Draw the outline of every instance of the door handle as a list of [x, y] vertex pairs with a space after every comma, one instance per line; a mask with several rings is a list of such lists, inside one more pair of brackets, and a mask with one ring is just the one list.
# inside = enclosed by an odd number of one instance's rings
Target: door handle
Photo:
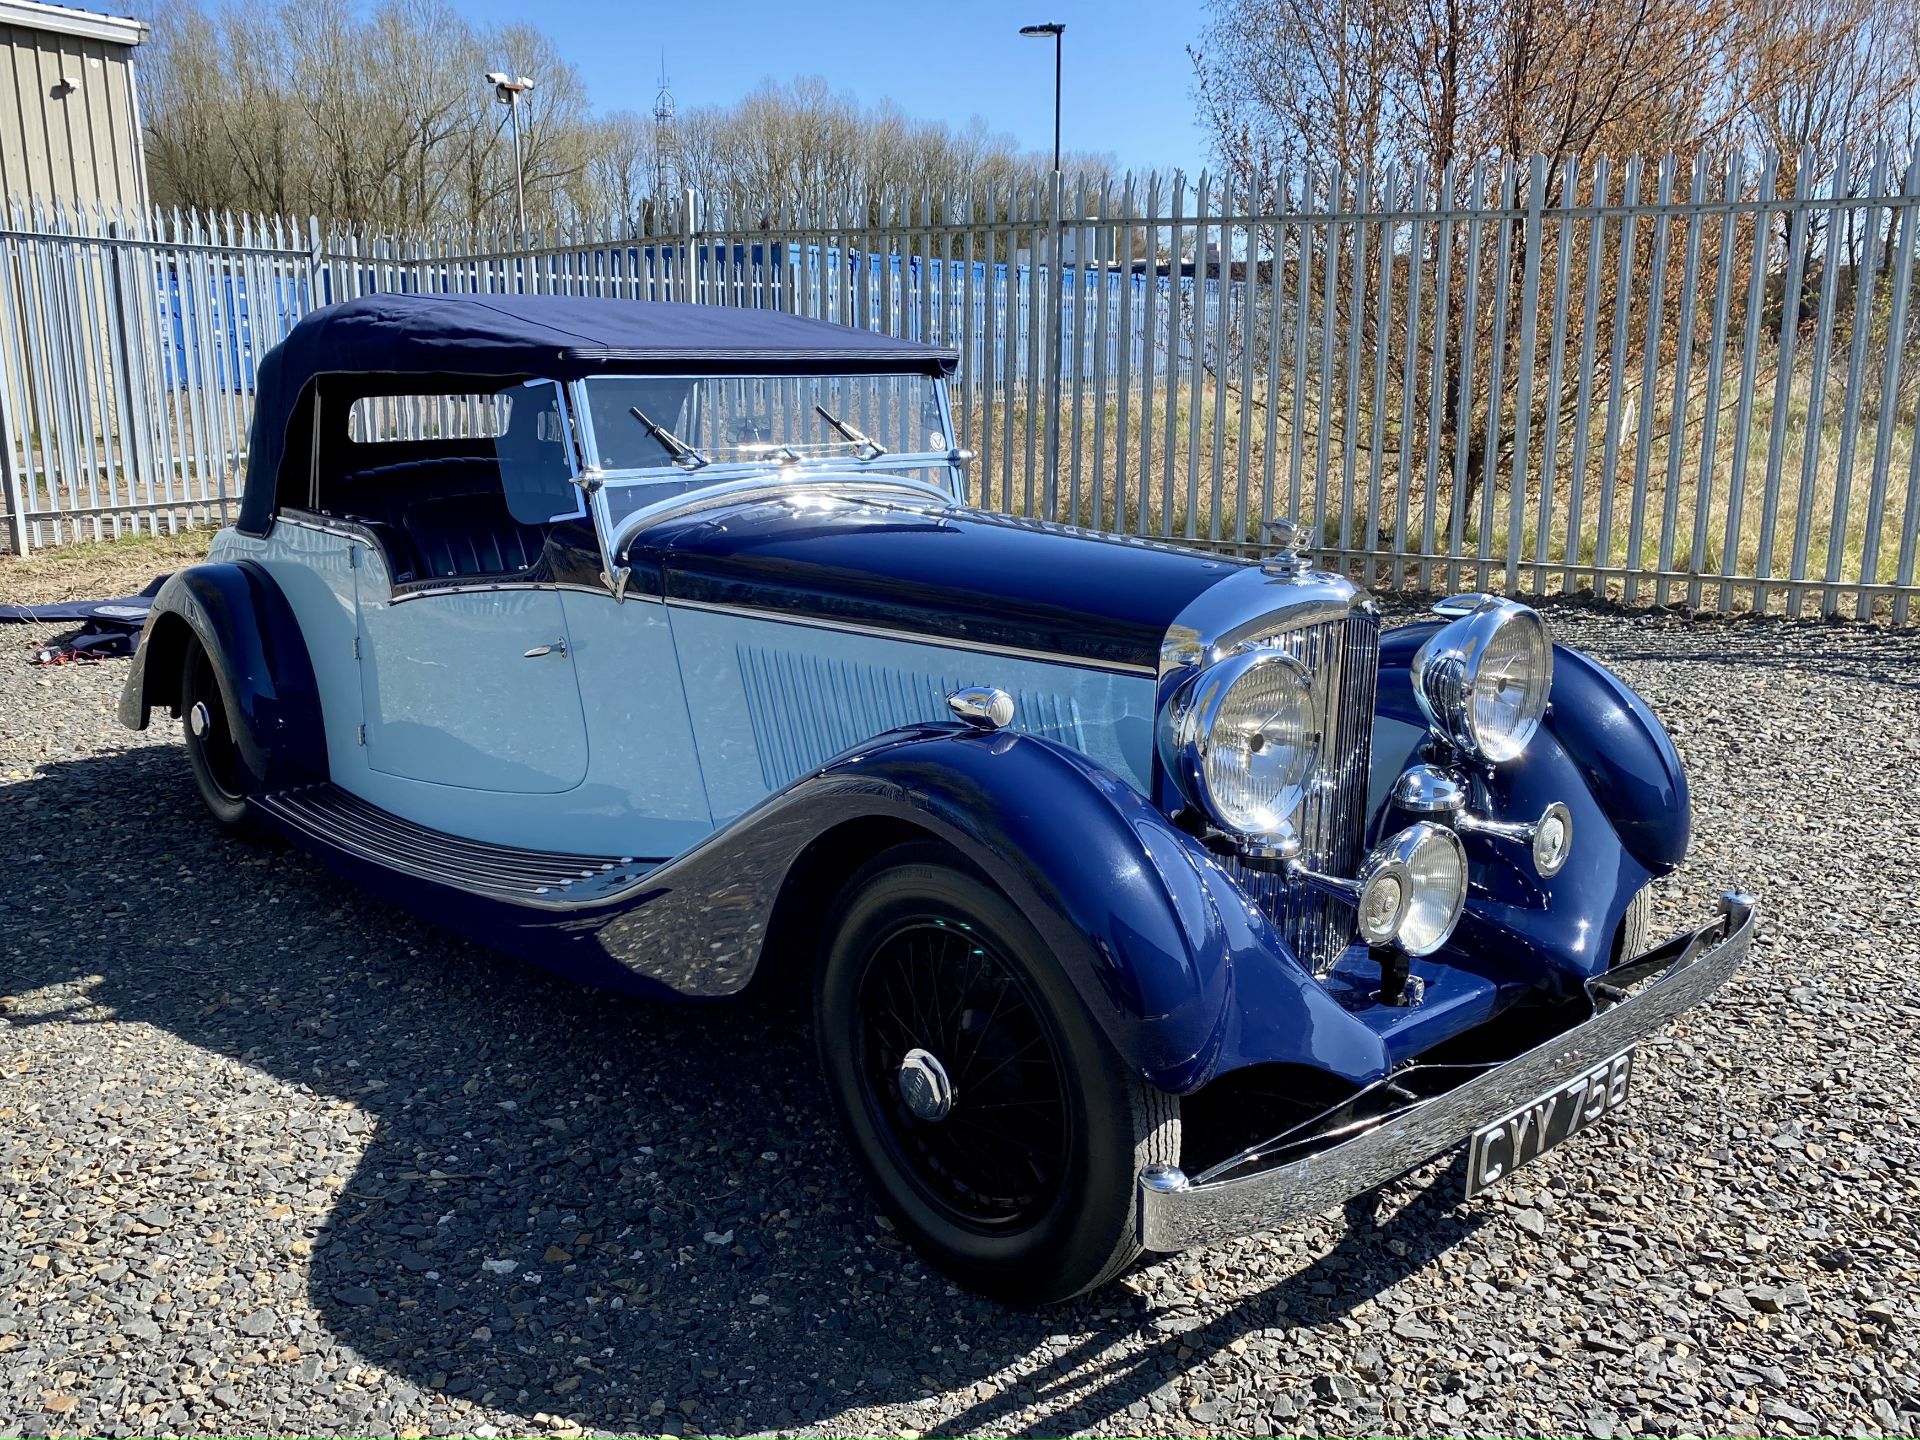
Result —
[[567, 640], [563, 637], [551, 643], [537, 646], [525, 651], [523, 658], [537, 658], [546, 656], [550, 654], [557, 654], [564, 658], [569, 655]]

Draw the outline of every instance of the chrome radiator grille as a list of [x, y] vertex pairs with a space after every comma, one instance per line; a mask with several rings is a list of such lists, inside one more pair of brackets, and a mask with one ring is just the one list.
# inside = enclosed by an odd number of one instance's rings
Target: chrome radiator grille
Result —
[[[1301, 819], [1302, 860], [1316, 871], [1351, 877], [1364, 850], [1373, 715], [1378, 681], [1379, 619], [1370, 606], [1352, 610], [1346, 619], [1321, 622], [1273, 637], [1271, 642], [1300, 658], [1314, 678], [1314, 696], [1323, 718], [1319, 778], [1305, 802]], [[1303, 963], [1318, 974], [1331, 967], [1356, 936], [1353, 906], [1287, 880], [1271, 870], [1259, 869], [1236, 857], [1227, 862]]]

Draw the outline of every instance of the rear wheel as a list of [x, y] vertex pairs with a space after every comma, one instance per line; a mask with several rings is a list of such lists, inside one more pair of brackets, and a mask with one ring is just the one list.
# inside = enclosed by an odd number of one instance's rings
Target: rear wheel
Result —
[[1178, 1101], [1128, 1072], [1033, 929], [1010, 901], [932, 846], [892, 851], [859, 872], [844, 891], [817, 988], [817, 1034], [828, 1085], [858, 1157], [889, 1217], [928, 1260], [973, 1289], [1020, 1303], [1056, 1301], [1104, 1283], [1137, 1259], [1137, 1176], [1143, 1166], [1178, 1163]]
[[255, 838], [260, 830], [247, 798], [258, 786], [233, 735], [228, 708], [218, 671], [204, 645], [196, 638], [186, 645], [179, 691], [188, 762], [197, 787], [210, 812], [223, 830], [243, 838]]

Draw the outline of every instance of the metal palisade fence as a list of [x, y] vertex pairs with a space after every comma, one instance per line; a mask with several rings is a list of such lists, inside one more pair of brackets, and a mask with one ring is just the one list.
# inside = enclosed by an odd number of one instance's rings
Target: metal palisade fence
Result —
[[1817, 168], [1807, 156], [1502, 161], [1423, 171], [1058, 183], [1014, 191], [886, 196], [809, 214], [752, 197], [684, 197], [617, 236], [371, 236], [271, 218], [161, 214], [136, 219], [13, 211], [0, 235], [0, 472], [15, 549], [226, 517], [243, 473], [255, 362], [306, 310], [374, 290], [559, 293], [775, 307], [957, 347], [962, 358], [955, 402], [975, 503], [1037, 518], [1230, 549], [1257, 548], [1263, 520], [1278, 513], [1313, 523], [1321, 556], [1380, 588], [1603, 593], [1628, 602], [1914, 620], [1920, 535], [1919, 164], [1884, 147]]

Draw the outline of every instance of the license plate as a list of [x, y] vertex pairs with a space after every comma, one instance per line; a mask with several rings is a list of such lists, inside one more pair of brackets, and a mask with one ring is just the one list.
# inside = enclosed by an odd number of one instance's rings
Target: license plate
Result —
[[1465, 1195], [1471, 1199], [1572, 1136], [1584, 1130], [1626, 1102], [1634, 1055], [1631, 1047], [1590, 1068], [1507, 1115], [1474, 1131], [1469, 1144]]

